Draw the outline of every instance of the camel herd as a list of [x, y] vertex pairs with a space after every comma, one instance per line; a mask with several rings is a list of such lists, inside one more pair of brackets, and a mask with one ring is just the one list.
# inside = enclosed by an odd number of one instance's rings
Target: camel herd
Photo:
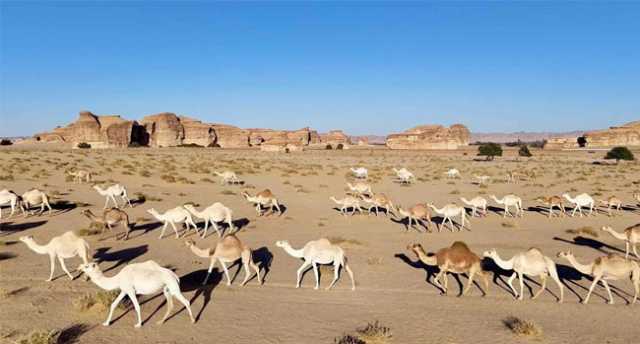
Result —
[[[53, 280], [56, 259], [70, 279], [74, 278], [65, 265], [65, 259], [80, 257], [83, 263], [77, 268], [102, 289], [121, 291], [112, 305], [104, 325], [109, 326], [115, 308], [126, 295], [131, 299], [138, 318], [137, 327], [142, 325], [139, 304], [135, 295], [150, 295], [162, 291], [167, 301], [168, 309], [160, 323], [164, 322], [172, 311], [174, 297], [187, 308], [190, 318], [194, 321], [189, 302], [181, 293], [179, 279], [173, 272], [152, 261], [127, 265], [112, 277], [104, 276], [98, 264], [89, 260], [90, 247], [86, 240], [69, 231], [52, 239], [46, 244], [38, 244], [32, 236], [24, 236], [19, 239], [31, 250], [38, 254], [48, 255], [51, 267], [48, 281]], [[551, 278], [558, 286], [560, 292], [557, 302], [564, 302], [564, 288], [557, 271], [555, 262], [535, 247], [518, 253], [509, 259], [504, 260], [494, 248], [478, 256], [463, 241], [455, 241], [452, 245], [428, 254], [420, 244], [414, 243], [406, 247], [425, 265], [438, 267], [439, 271], [434, 280], [435, 285], [446, 295], [448, 288], [448, 274], [467, 274], [468, 282], [461, 295], [467, 294], [477, 276], [484, 282], [483, 296], [489, 288], [488, 273], [483, 264], [483, 258], [491, 259], [501, 269], [513, 272], [507, 282], [515, 298], [521, 301], [524, 297], [524, 276], [541, 278], [541, 288], [532, 296], [535, 300], [546, 288], [547, 279]], [[170, 225], [178, 239], [181, 235], [177, 225], [185, 225], [184, 236], [191, 228], [204, 239], [210, 224], [218, 234], [219, 242], [213, 248], [199, 248], [193, 240], [185, 241], [186, 247], [197, 257], [209, 260], [209, 268], [202, 285], [207, 284], [215, 264], [219, 263], [226, 277], [227, 285], [232, 284], [227, 265], [239, 261], [246, 272], [241, 285], [245, 285], [255, 274], [259, 284], [263, 284], [260, 269], [253, 261], [253, 251], [236, 236], [232, 210], [219, 201], [199, 211], [194, 204], [189, 203], [161, 212], [151, 208], [146, 211], [162, 224], [159, 239], [163, 238], [166, 229]], [[467, 217], [467, 208], [452, 202], [439, 207], [431, 203], [419, 203], [409, 207], [398, 206], [386, 194], [374, 192], [367, 182], [368, 172], [364, 166], [349, 169], [357, 181], [346, 185], [348, 193], [341, 198], [330, 197], [344, 216], [358, 212], [378, 215], [380, 209], [385, 215], [406, 221], [406, 229], [421, 226], [428, 232], [432, 232], [434, 213], [442, 218], [437, 227], [439, 233], [448, 224], [450, 231], [471, 230], [471, 219]], [[625, 257], [610, 255], [601, 257], [588, 264], [581, 264], [570, 251], [557, 253], [557, 257], [567, 260], [577, 271], [594, 278], [583, 304], [587, 303], [594, 288], [600, 281], [609, 295], [609, 303], [613, 303], [608, 281], [631, 279], [635, 292], [632, 303], [636, 302], [640, 286], [640, 267], [638, 262], [629, 259], [630, 250], [640, 260], [636, 247], [640, 240], [640, 224], [618, 232], [607, 226], [601, 229], [627, 245]], [[308, 242], [297, 250], [283, 239], [274, 243], [292, 257], [302, 259], [303, 263], [296, 272], [296, 288], [300, 287], [302, 275], [311, 268], [316, 278], [315, 289], [320, 288], [318, 265], [334, 265], [334, 278], [326, 289], [331, 289], [339, 279], [341, 268], [347, 272], [351, 280], [351, 289], [355, 291], [356, 283], [344, 249], [325, 238]], [[89, 220], [111, 231], [112, 226], [119, 225], [125, 228], [124, 240], [128, 239], [131, 226], [127, 212], [119, 207], [132, 206], [125, 187], [117, 183], [105, 189], [97, 185], [92, 186], [105, 200], [104, 210], [99, 216], [88, 210], [81, 211]], [[568, 194], [540, 198], [536, 201], [548, 207], [548, 216], [552, 218], [555, 207], [562, 217], [566, 215], [565, 200], [573, 206], [570, 216], [593, 216], [596, 209], [596, 201], [584, 192], [574, 197]], [[33, 207], [40, 206], [40, 215], [47, 209], [51, 212], [48, 194], [33, 188], [20, 196], [9, 190], [0, 190], [0, 204], [11, 207], [10, 218], [19, 209], [25, 215]], [[278, 212], [281, 216], [283, 205], [269, 188], [252, 195], [244, 191], [241, 196], [254, 207], [258, 216]], [[488, 197], [503, 208], [502, 216], [524, 217], [523, 199], [510, 193], [499, 198], [494, 195]], [[488, 201], [480, 195], [469, 199], [461, 196], [460, 201], [470, 208], [470, 218], [488, 217]], [[394, 169], [398, 183], [409, 184], [415, 181], [415, 176], [405, 168]], [[623, 203], [617, 197], [611, 197], [600, 202], [611, 216], [613, 210], [619, 211]], [[221, 185], [242, 183], [233, 171], [215, 172], [221, 179]], [[75, 183], [91, 182], [90, 171], [77, 171], [72, 173]], [[461, 178], [460, 170], [450, 169], [444, 173], [449, 178]], [[523, 176], [518, 173], [509, 173], [507, 182], [514, 182]], [[194, 218], [205, 221], [201, 235]], [[488, 183], [488, 178], [476, 176], [480, 184]], [[517, 277], [519, 281], [519, 291], [512, 283]], [[640, 195], [634, 195], [635, 200], [640, 200]], [[115, 207], [107, 207], [111, 201]]]

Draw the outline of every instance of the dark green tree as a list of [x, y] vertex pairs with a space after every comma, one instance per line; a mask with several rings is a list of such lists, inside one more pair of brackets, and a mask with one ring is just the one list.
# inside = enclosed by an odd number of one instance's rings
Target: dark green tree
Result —
[[605, 159], [615, 159], [617, 163], [621, 160], [634, 160], [634, 156], [632, 152], [626, 147], [622, 146], [612, 148], [605, 156]]
[[503, 150], [502, 152], [502, 148], [499, 144], [495, 143], [487, 143], [480, 145], [478, 148], [478, 156], [486, 156], [487, 161], [488, 160], [493, 160], [495, 156], [502, 156]]
[[529, 149], [527, 145], [521, 145], [519, 150], [518, 153], [520, 157], [531, 157], [532, 155], [532, 154]]

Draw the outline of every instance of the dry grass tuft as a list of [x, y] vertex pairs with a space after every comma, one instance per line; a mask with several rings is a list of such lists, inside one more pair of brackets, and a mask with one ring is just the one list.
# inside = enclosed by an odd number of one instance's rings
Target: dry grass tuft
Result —
[[93, 222], [90, 228], [84, 228], [76, 230], [75, 229], [75, 234], [82, 237], [89, 236], [97, 235], [101, 233], [103, 231], [100, 229], [95, 228]]
[[[102, 312], [109, 309], [110, 306], [118, 295], [120, 293], [117, 291], [100, 291], [93, 294], [84, 294], [77, 298], [72, 301], [72, 304], [75, 309], [81, 312], [93, 311], [98, 312]], [[118, 308], [124, 310], [128, 308], [130, 303], [131, 302], [126, 299], [118, 305]]]
[[538, 337], [542, 336], [543, 332], [541, 327], [533, 322], [524, 320], [514, 316], [510, 316], [503, 320], [503, 324], [515, 334], [521, 336], [534, 337]]
[[369, 323], [365, 326], [357, 329], [354, 334], [346, 334], [333, 340], [335, 344], [388, 344], [392, 343], [392, 333], [389, 327], [383, 326], [376, 320], [374, 323]]
[[588, 226], [584, 226], [576, 229], [568, 229], [564, 231], [567, 233], [577, 235], [585, 235], [597, 238], [599, 235], [592, 227]]
[[356, 246], [361, 246], [364, 244], [363, 243], [355, 239], [347, 239], [342, 237], [336, 236], [332, 237], [328, 237], [327, 239], [333, 244], [338, 245], [342, 244]]
[[517, 228], [520, 226], [514, 221], [503, 221], [501, 224], [502, 227], [507, 228]]

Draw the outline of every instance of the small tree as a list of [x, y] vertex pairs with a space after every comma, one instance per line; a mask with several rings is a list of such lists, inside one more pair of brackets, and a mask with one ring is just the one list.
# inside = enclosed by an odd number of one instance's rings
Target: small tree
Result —
[[612, 148], [605, 156], [605, 159], [615, 159], [617, 163], [621, 160], [634, 160], [634, 156], [632, 152], [626, 147], [622, 146]]
[[332, 145], [331, 144], [327, 144], [325, 147], [326, 150], [332, 150]]
[[10, 140], [6, 139], [2, 139], [0, 142], [0, 145], [5, 146], [11, 145], [14, 143]]
[[84, 149], [90, 149], [91, 147], [91, 145], [85, 142], [82, 142], [77, 145], [77, 148]]
[[527, 145], [522, 145], [519, 150], [518, 153], [520, 157], [531, 157], [532, 155], [532, 154], [529, 149]]
[[336, 150], [343, 150], [344, 146], [342, 143], [340, 143], [336, 146]]
[[587, 141], [586, 137], [582, 136], [581, 136], [577, 138], [577, 142], [580, 148], [585, 147], [586, 147], [587, 143]]
[[478, 156], [486, 156], [486, 160], [493, 160], [495, 156], [502, 156], [503, 151], [500, 145], [496, 143], [487, 143], [479, 146], [478, 151]]

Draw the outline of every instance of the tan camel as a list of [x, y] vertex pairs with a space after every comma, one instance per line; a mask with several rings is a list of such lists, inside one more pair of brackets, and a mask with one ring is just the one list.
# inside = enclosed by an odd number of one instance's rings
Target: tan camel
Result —
[[86, 170], [77, 170], [75, 171], [66, 171], [67, 175], [72, 176], [74, 180], [74, 183], [81, 183], [84, 181], [83, 180], [90, 184], [92, 177], [92, 173]]
[[[455, 226], [452, 220], [453, 217], [459, 216], [461, 220], [461, 223], [459, 228], [460, 232], [465, 226], [466, 216], [466, 209], [453, 203], [449, 203], [439, 209], [432, 204], [427, 205], [434, 210], [438, 214], [443, 216], [443, 220], [438, 227], [438, 231], [439, 233], [448, 220], [449, 222], [451, 232], [455, 231]], [[470, 222], [468, 225], [468, 229], [472, 228]]]
[[553, 196], [548, 197], [544, 196], [536, 199], [536, 201], [541, 203], [549, 207], [548, 213], [548, 217], [551, 218], [553, 215], [553, 208], [556, 207], [559, 209], [561, 216], [566, 216], [566, 209], [565, 209], [563, 200], [561, 197], [553, 195]]
[[256, 209], [258, 216], [262, 216], [264, 214], [262, 210], [263, 206], [267, 208], [267, 213], [269, 214], [273, 213], [273, 208], [277, 209], [278, 213], [283, 214], [277, 199], [271, 191], [270, 189], [266, 189], [254, 195], [253, 196], [246, 192], [242, 193], [243, 197], [249, 202], [255, 204]]
[[378, 208], [382, 208], [386, 210], [385, 215], [392, 214], [393, 216], [392, 208], [393, 210], [394, 206], [392, 202], [385, 194], [381, 193], [375, 193], [371, 196], [361, 195], [362, 202], [369, 204], [368, 213], [371, 214], [371, 210], [374, 209], [376, 217], [378, 214]]
[[[22, 201], [21, 197], [12, 191], [6, 189], [0, 190], [0, 206], [7, 205], [11, 206], [11, 212], [8, 218], [12, 217], [15, 212], [16, 208], [22, 210], [24, 217], [26, 214]], [[0, 207], [0, 220], [2, 217], [2, 210]]]
[[255, 264], [252, 259], [252, 250], [241, 242], [235, 235], [226, 235], [216, 244], [215, 248], [201, 249], [196, 246], [195, 242], [191, 240], [185, 242], [186, 246], [197, 256], [201, 258], [210, 259], [210, 264], [203, 285], [206, 284], [216, 262], [219, 261], [222, 267], [227, 280], [227, 285], [231, 286], [231, 280], [226, 263], [234, 263], [240, 259], [245, 271], [245, 276], [241, 285], [244, 286], [251, 277], [250, 267], [256, 272], [259, 283], [263, 284], [260, 274], [260, 270]]
[[140, 263], [133, 263], [128, 265], [121, 269], [119, 273], [112, 277], [108, 277], [104, 276], [97, 263], [87, 263], [80, 265], [79, 269], [89, 276], [90, 279], [100, 288], [108, 291], [115, 290], [120, 290], [120, 292], [111, 305], [107, 320], [103, 324], [103, 326], [109, 326], [115, 309], [125, 296], [128, 296], [134, 306], [137, 316], [138, 321], [134, 327], [138, 328], [142, 326], [142, 321], [140, 311], [140, 307], [136, 295], [151, 295], [156, 293], [162, 291], [166, 299], [167, 305], [167, 311], [161, 320], [156, 323], [160, 324], [164, 323], [173, 309], [173, 297], [177, 298], [186, 308], [193, 324], [195, 321], [191, 310], [189, 301], [182, 295], [179, 284], [179, 277], [172, 271], [159, 265], [154, 261], [150, 260]]
[[612, 196], [604, 200], [598, 200], [599, 203], [607, 207], [607, 211], [609, 216], [612, 216], [613, 214], [612, 212], [615, 207], [616, 212], [620, 212], [622, 205], [623, 201], [618, 198], [614, 196]]
[[619, 256], [615, 255], [602, 256], [597, 258], [590, 264], [582, 264], [578, 262], [571, 251], [558, 252], [558, 257], [566, 259], [576, 270], [585, 275], [591, 276], [594, 278], [586, 297], [581, 303], [587, 304], [594, 288], [598, 282], [602, 282], [609, 296], [609, 305], [614, 303], [610, 289], [607, 280], [617, 280], [631, 278], [635, 291], [632, 304], [636, 302], [640, 288], [640, 268], [637, 262], [627, 260]]
[[507, 174], [507, 183], [516, 183], [516, 182], [521, 180], [525, 177], [528, 177], [528, 174], [523, 172], [517, 171], [509, 171]]
[[227, 184], [237, 184], [241, 183], [241, 181], [237, 176], [235, 172], [229, 171], [225, 171], [221, 173], [216, 171], [214, 171], [215, 174], [221, 178], [220, 184], [222, 185]]
[[608, 226], [603, 226], [600, 230], [610, 233], [614, 238], [625, 241], [625, 259], [628, 259], [630, 248], [631, 247], [636, 257], [640, 260], [640, 256], [636, 250], [636, 246], [640, 241], [640, 223], [632, 226], [628, 227], [621, 233], [615, 231], [612, 227]]
[[[536, 248], [530, 248], [529, 250], [518, 253], [508, 260], [504, 260], [500, 257], [495, 249], [484, 252], [483, 256], [491, 258], [501, 269], [514, 271], [508, 280], [508, 284], [514, 294], [514, 296], [520, 300], [524, 300], [524, 275], [531, 276], [539, 276], [542, 282], [540, 290], [533, 295], [532, 299], [536, 299], [546, 288], [546, 283], [549, 276], [556, 282], [560, 290], [560, 296], [557, 301], [562, 304], [564, 296], [564, 287], [559, 278], [555, 262], [550, 258], [543, 255], [541, 251]], [[513, 285], [513, 280], [518, 276], [520, 283], [520, 293], [517, 292]]]
[[351, 208], [352, 210], [351, 216], [352, 215], [354, 215], [356, 211], [361, 212], [361, 208], [360, 204], [359, 199], [356, 198], [352, 196], [346, 196], [342, 199], [337, 199], [333, 196], [329, 198], [335, 203], [339, 205], [340, 205], [340, 210], [342, 214], [346, 216], [347, 214], [347, 209]]
[[477, 196], [469, 200], [463, 197], [460, 198], [463, 203], [467, 205], [472, 207], [472, 212], [471, 217], [475, 217], [478, 212], [478, 210], [479, 210], [483, 211], [479, 213], [479, 216], [486, 216], [487, 214], [487, 200], [481, 196]]
[[131, 226], [129, 221], [129, 217], [127, 213], [117, 208], [110, 208], [104, 210], [100, 217], [93, 214], [91, 210], [87, 209], [83, 210], [81, 213], [88, 218], [94, 223], [101, 225], [103, 229], [102, 234], [107, 227], [111, 231], [113, 225], [124, 224], [126, 231], [124, 238], [127, 241], [131, 228]]
[[[416, 228], [413, 223], [414, 222], [418, 225], [424, 226], [428, 232], [432, 232], [429, 226], [433, 226], [433, 222], [431, 220], [432, 215], [427, 205], [423, 203], [419, 203], [407, 209], [402, 208], [400, 205], [398, 208], [398, 212], [402, 217], [402, 219], [409, 219], [408, 225], [412, 227], [412, 228]], [[428, 225], [421, 223], [424, 219], [428, 224]]]
[[[482, 269], [481, 258], [470, 250], [464, 242], [456, 241], [449, 247], [440, 249], [433, 255], [427, 255], [420, 244], [410, 244], [407, 248], [416, 254], [419, 260], [425, 264], [431, 266], [436, 266], [441, 270], [435, 277], [434, 282], [443, 292], [443, 294], [447, 294], [448, 288], [448, 273], [459, 274], [468, 274], [468, 282], [466, 288], [462, 291], [462, 295], [466, 295], [471, 287], [475, 275], [479, 275], [484, 279], [485, 289], [488, 289], [489, 283], [488, 276]], [[444, 277], [444, 286], [440, 281], [440, 277]], [[484, 296], [487, 291], [480, 289]]]
[[370, 185], [366, 183], [360, 182], [354, 183], [356, 184], [347, 183], [347, 186], [349, 190], [357, 195], [363, 195], [365, 194], [370, 195], [372, 194], [372, 190]]
[[88, 243], [71, 231], [68, 231], [61, 235], [53, 238], [47, 244], [43, 245], [37, 244], [32, 236], [23, 236], [18, 239], [25, 243], [29, 249], [38, 254], [48, 255], [50, 260], [50, 275], [46, 282], [52, 281], [55, 268], [55, 260], [58, 260], [64, 272], [65, 272], [72, 281], [74, 278], [68, 270], [63, 260], [79, 256], [85, 264], [89, 261], [88, 253], [90, 249]]
[[352, 290], [355, 290], [355, 282], [353, 273], [347, 263], [347, 258], [343, 250], [340, 246], [333, 244], [327, 239], [322, 238], [317, 240], [307, 242], [302, 249], [296, 249], [292, 248], [288, 241], [277, 241], [276, 246], [283, 248], [285, 252], [295, 258], [302, 258], [304, 262], [297, 272], [296, 288], [300, 288], [302, 274], [312, 265], [314, 271], [316, 282], [314, 289], [319, 289], [319, 279], [318, 264], [334, 264], [334, 279], [326, 289], [327, 290], [331, 289], [335, 284], [339, 278], [339, 273], [340, 267], [344, 267], [351, 279]]
[[49, 203], [49, 196], [45, 193], [37, 189], [33, 189], [24, 193], [21, 197], [23, 203], [27, 212], [32, 206], [36, 206], [40, 205], [40, 212], [37, 214], [42, 214], [45, 210], [46, 207], [50, 216], [52, 212], [52, 209]]

